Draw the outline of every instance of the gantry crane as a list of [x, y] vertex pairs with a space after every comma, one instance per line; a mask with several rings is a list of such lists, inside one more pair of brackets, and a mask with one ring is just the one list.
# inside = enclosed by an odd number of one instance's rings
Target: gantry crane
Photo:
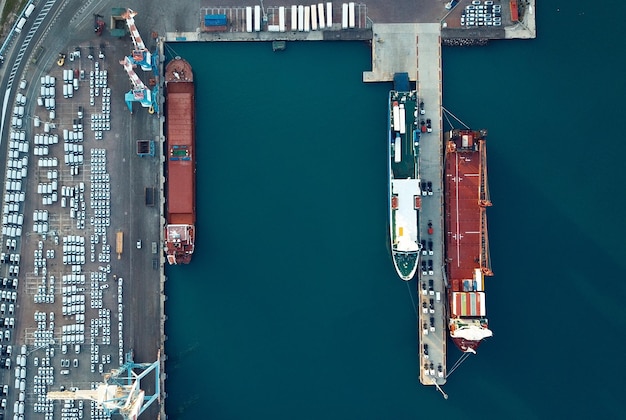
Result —
[[133, 62], [132, 58], [127, 56], [127, 57], [120, 61], [127, 73], [133, 86], [132, 90], [125, 94], [125, 101], [131, 113], [132, 113], [132, 102], [139, 102], [143, 107], [153, 109], [155, 104], [153, 100], [152, 92], [148, 89], [135, 72], [133, 68], [137, 66]]
[[[66, 400], [79, 399], [96, 401], [99, 407], [104, 409], [106, 414], [118, 413], [126, 420], [136, 420], [152, 403], [160, 398], [159, 374], [160, 370], [160, 355], [157, 356], [157, 361], [150, 363], [134, 363], [132, 351], [126, 354], [126, 363], [118, 369], [114, 369], [109, 373], [104, 374], [104, 383], [100, 384], [95, 390], [62, 391], [48, 392], [47, 398], [53, 400]], [[155, 391], [153, 395], [146, 396], [145, 391], [140, 388], [140, 382], [147, 375], [154, 371], [155, 375]], [[143, 370], [140, 374], [134, 373], [134, 368]]]
[[138, 65], [145, 71], [153, 70], [151, 54], [146, 47], [136, 26], [134, 19], [134, 17], [138, 14], [131, 9], [127, 9], [124, 13], [120, 16], [125, 19], [134, 45], [134, 49], [132, 53], [132, 59], [133, 63]]

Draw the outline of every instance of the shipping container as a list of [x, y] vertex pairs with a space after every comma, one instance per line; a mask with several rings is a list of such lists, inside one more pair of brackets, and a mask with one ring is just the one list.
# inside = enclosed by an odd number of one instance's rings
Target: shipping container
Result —
[[332, 4], [331, 2], [327, 2], [326, 5], [326, 25], [328, 28], [332, 28], [333, 20], [332, 8]]
[[348, 24], [349, 28], [354, 28], [355, 26], [355, 3], [353, 2], [349, 2], [348, 7]]
[[311, 5], [313, 6], [310, 6], [311, 26], [311, 30], [315, 31], [316, 30], [318, 29], [317, 9], [316, 5]]
[[318, 3], [318, 7], [317, 12], [319, 23], [319, 29], [325, 29], [326, 25], [325, 23], [324, 10], [324, 4], [322, 3]]
[[349, 7], [348, 9], [348, 4], [344, 3], [342, 5], [342, 29], [346, 29], [348, 28], [349, 18], [348, 20], [349, 11], [348, 13]]
[[205, 26], [226, 26], [227, 24], [227, 16], [224, 14], [209, 14], [205, 15], [204, 20]]
[[252, 7], [248, 6], [246, 8], [246, 32], [251, 33], [253, 30], [253, 22]]
[[299, 5], [298, 8], [298, 31], [303, 31], [304, 29], [304, 7], [303, 5]]
[[257, 32], [261, 31], [261, 10], [260, 5], [255, 5], [254, 8], [254, 30]]
[[297, 20], [298, 22], [297, 15], [297, 9], [298, 9], [296, 5], [292, 5], [291, 8], [291, 31], [297, 31]]
[[280, 8], [279, 6], [279, 28], [280, 32], [285, 32], [286, 29], [285, 24], [285, 7], [281, 6]]
[[310, 30], [310, 26], [311, 18], [310, 20], [311, 12], [311, 7], [309, 6], [304, 6], [304, 30], [305, 32], [309, 32]]

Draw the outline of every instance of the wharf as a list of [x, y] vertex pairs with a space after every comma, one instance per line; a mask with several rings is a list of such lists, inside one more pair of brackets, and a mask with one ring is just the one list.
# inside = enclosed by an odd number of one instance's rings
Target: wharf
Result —
[[[421, 261], [432, 261], [434, 275], [426, 275], [419, 269], [417, 277], [418, 308], [419, 362], [419, 380], [424, 385], [443, 385], [446, 381], [447, 303], [444, 261], [443, 212], [443, 141], [442, 96], [441, 33], [439, 23], [419, 23], [415, 24], [373, 24], [374, 41], [372, 45], [372, 71], [363, 73], [363, 82], [391, 82], [396, 72], [408, 72], [411, 81], [415, 81], [419, 99], [424, 102], [426, 112], [422, 119], [431, 119], [433, 132], [421, 134], [419, 162], [421, 182], [432, 182], [433, 196], [422, 197], [420, 215], [420, 239], [433, 241], [433, 255], [420, 255]], [[429, 305], [432, 299], [435, 314], [422, 312], [423, 301]], [[421, 291], [428, 286], [429, 280], [433, 280], [433, 295], [423, 295]], [[440, 365], [444, 376], [430, 375], [429, 369], [431, 362], [436, 371]], [[424, 323], [430, 328], [432, 316], [436, 330], [425, 334]], [[431, 235], [427, 234], [429, 221], [435, 232]], [[428, 356], [424, 351], [425, 344], [428, 348]]]
[[[441, 43], [440, 28], [438, 24], [418, 24], [417, 51], [418, 55], [417, 72], [417, 90], [425, 105], [425, 118], [430, 118], [432, 122], [432, 132], [423, 134], [420, 141], [420, 173], [422, 182], [432, 182], [433, 195], [422, 200], [420, 223], [420, 231], [423, 237], [433, 241], [434, 254], [424, 258], [433, 261], [434, 275], [424, 276], [420, 270], [418, 277], [420, 283], [425, 283], [433, 279], [435, 295], [440, 295], [440, 299], [434, 299], [434, 314], [423, 314], [421, 310], [418, 328], [420, 340], [420, 382], [425, 385], [444, 384], [446, 372], [447, 303], [444, 265], [443, 178], [443, 143]], [[440, 364], [443, 371], [443, 378], [426, 374], [424, 367], [427, 362], [434, 364], [436, 370]], [[420, 327], [425, 323], [430, 325], [430, 317], [434, 318], [435, 331], [425, 335]], [[429, 220], [434, 231], [432, 235], [427, 234]], [[423, 351], [424, 345], [428, 345], [428, 359]], [[430, 295], [420, 297], [431, 299]]]

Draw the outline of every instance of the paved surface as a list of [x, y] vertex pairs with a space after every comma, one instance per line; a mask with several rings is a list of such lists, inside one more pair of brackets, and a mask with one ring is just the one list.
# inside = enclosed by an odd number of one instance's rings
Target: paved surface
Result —
[[372, 48], [372, 71], [363, 73], [363, 82], [386, 82], [393, 81], [394, 72], [408, 72], [410, 81], [416, 81], [417, 75], [417, 42], [418, 24], [374, 24], [372, 28], [373, 33]]
[[[432, 132], [423, 134], [420, 141], [420, 172], [422, 181], [433, 182], [433, 195], [422, 198], [422, 209], [420, 213], [420, 230], [422, 239], [433, 240], [434, 255], [422, 256], [422, 260], [433, 260], [434, 275], [423, 275], [421, 269], [418, 276], [420, 284], [433, 279], [435, 292], [434, 307], [435, 314], [420, 312], [420, 326], [425, 323], [430, 326], [430, 317], [434, 318], [435, 331], [425, 335], [420, 327], [420, 350], [423, 350], [424, 344], [428, 345], [429, 353], [428, 359], [420, 351], [420, 382], [425, 385], [431, 385], [435, 378], [425, 372], [423, 368], [426, 363], [433, 363], [435, 370], [441, 365], [444, 372], [444, 378], [436, 378], [437, 384], [445, 384], [447, 321], [444, 277], [443, 208], [443, 189], [442, 180], [443, 154], [442, 117], [441, 113], [442, 101], [442, 80], [440, 26], [436, 24], [418, 24], [418, 33], [417, 52], [418, 56], [417, 89], [425, 105], [425, 117], [432, 120]], [[431, 220], [434, 231], [432, 235], [428, 235], [428, 224]], [[422, 299], [433, 299], [431, 295], [425, 296], [421, 295]], [[436, 299], [436, 293], [440, 293], [440, 300]]]
[[[156, 360], [158, 350], [163, 348], [162, 325], [162, 271], [159, 260], [154, 268], [153, 259], [160, 257], [161, 229], [159, 206], [146, 207], [144, 203], [144, 188], [161, 186], [159, 158], [140, 158], [135, 155], [135, 141], [139, 139], [159, 139], [159, 118], [136, 105], [134, 115], [130, 114], [122, 97], [129, 88], [128, 78], [118, 60], [129, 54], [132, 44], [129, 38], [118, 40], [106, 35], [98, 38], [93, 31], [93, 12], [103, 14], [108, 24], [110, 6], [106, 7], [101, 3], [73, 1], [64, 3], [58, 1], [48, 20], [29, 47], [17, 81], [23, 77], [30, 81], [26, 93], [28, 97], [25, 122], [27, 137], [33, 143], [32, 117], [37, 114], [45, 121], [48, 114], [36, 105], [40, 75], [49, 74], [57, 77], [57, 99], [56, 120], [59, 133], [70, 124], [79, 104], [85, 105], [85, 165], [81, 166], [79, 176], [71, 176], [66, 166], [61, 162], [59, 185], [74, 185], [83, 180], [89, 189], [89, 148], [107, 148], [107, 169], [111, 176], [111, 223], [107, 233], [107, 241], [113, 249], [109, 279], [111, 287], [103, 292], [104, 307], [111, 308], [111, 346], [101, 346], [100, 354], [112, 354], [112, 364], [104, 366], [106, 371], [118, 366], [117, 343], [117, 288], [112, 276], [124, 277], [124, 350], [133, 349], [135, 362], [150, 362]], [[23, 235], [20, 245], [22, 257], [18, 304], [16, 308], [17, 327], [13, 339], [14, 344], [26, 343], [33, 350], [34, 311], [55, 312], [56, 357], [51, 361], [56, 371], [54, 388], [61, 385], [89, 388], [89, 382], [101, 382], [101, 374], [90, 372], [88, 329], [86, 335], [87, 341], [80, 355], [70, 355], [79, 360], [79, 367], [66, 376], [59, 375], [61, 353], [59, 332], [61, 325], [74, 323], [73, 319], [61, 317], [61, 299], [58, 293], [54, 304], [34, 304], [33, 295], [41, 277], [33, 274], [33, 251], [37, 248], [40, 237], [31, 233]], [[103, 46], [106, 58], [99, 61], [102, 69], [108, 70], [108, 78], [111, 89], [111, 131], [104, 134], [104, 140], [95, 140], [88, 124], [91, 113], [100, 111], [100, 98], [96, 98], [96, 107], [89, 106], [88, 82], [83, 82], [72, 100], [62, 98], [59, 86], [62, 69], [56, 65], [57, 53], [64, 52], [68, 55], [77, 46], [81, 46], [82, 58], [71, 63], [67, 58], [64, 68], [86, 69], [87, 76], [95, 63], [87, 58], [89, 45], [97, 52]], [[24, 232], [32, 231], [32, 210], [42, 208], [41, 197], [33, 192], [46, 175], [46, 171], [38, 170], [31, 152], [26, 202], [22, 211], [25, 215]], [[74, 221], [68, 218], [69, 209], [61, 209], [59, 203], [47, 207], [51, 218], [51, 228], [63, 234], [78, 234], [86, 236], [87, 248], [91, 231], [89, 202], [87, 197], [86, 230], [77, 232]], [[49, 260], [48, 275], [54, 275], [59, 281], [68, 268], [60, 263], [62, 253], [50, 235], [44, 241], [44, 251], [55, 248], [56, 260]], [[115, 232], [119, 229], [125, 233], [124, 251], [120, 260], [115, 258]], [[28, 56], [39, 44], [45, 48], [35, 65], [29, 61]], [[141, 26], [141, 19], [137, 19], [149, 47], [155, 48], [150, 39], [150, 26]], [[2, 383], [13, 383], [12, 371], [3, 371], [0, 376]], [[83, 272], [97, 271], [98, 263], [89, 263], [89, 258]], [[52, 155], [63, 157], [61, 145], [51, 147]], [[90, 319], [99, 317], [87, 304], [87, 327]], [[155, 391], [151, 380], [142, 384], [147, 393]], [[29, 357], [29, 367], [34, 357], [43, 357], [42, 350], [36, 350]], [[154, 407], [145, 416], [156, 419], [159, 407]], [[35, 369], [30, 368], [27, 384], [30, 388]], [[152, 254], [151, 242], [158, 243], [158, 254]], [[10, 67], [5, 65], [2, 75], [4, 84]], [[142, 249], [136, 249], [135, 244], [139, 238], [143, 243]], [[138, 70], [140, 77], [146, 82], [149, 76]], [[15, 85], [11, 93], [11, 105], [16, 92]], [[60, 292], [61, 284], [58, 280], [56, 293]], [[9, 395], [9, 401], [15, 400], [16, 394]], [[1, 152], [6, 156], [6, 141]], [[27, 399], [35, 397], [30, 389]]]

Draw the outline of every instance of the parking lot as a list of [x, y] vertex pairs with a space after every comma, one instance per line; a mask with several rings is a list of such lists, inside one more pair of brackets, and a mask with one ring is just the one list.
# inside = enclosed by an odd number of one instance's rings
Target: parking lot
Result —
[[[155, 185], [158, 161], [133, 155], [134, 147], [133, 125], [123, 96], [128, 87], [128, 77], [116, 60], [107, 60], [107, 52], [116, 53], [110, 44], [89, 42], [70, 46], [51, 61], [37, 68], [32, 76], [19, 83], [11, 113], [3, 210], [0, 303], [0, 361], [5, 369], [0, 369], [0, 414], [30, 417], [37, 413], [45, 418], [109, 418], [107, 414], [89, 401], [62, 401], [56, 404], [46, 399], [47, 392], [68, 389], [93, 389], [105, 373], [124, 364], [127, 351], [133, 350], [138, 361], [154, 361], [161, 341], [159, 283], [152, 280], [158, 273], [143, 275], [143, 267], [151, 267], [155, 255], [141, 248], [142, 239], [159, 243], [158, 206], [146, 210], [142, 216], [150, 217], [132, 227], [131, 207], [145, 208], [143, 196], [134, 194], [135, 189], [143, 192], [144, 182], [135, 186], [128, 174], [132, 170], [137, 179]], [[141, 308], [141, 316], [132, 313], [137, 301], [136, 291], [148, 291], [151, 297]], [[126, 234], [126, 242], [118, 249], [116, 241], [119, 231]], [[131, 259], [142, 260], [134, 271]], [[123, 56], [132, 47], [129, 43], [119, 55]], [[150, 276], [149, 287], [141, 280]], [[140, 319], [143, 327], [132, 325]]]

